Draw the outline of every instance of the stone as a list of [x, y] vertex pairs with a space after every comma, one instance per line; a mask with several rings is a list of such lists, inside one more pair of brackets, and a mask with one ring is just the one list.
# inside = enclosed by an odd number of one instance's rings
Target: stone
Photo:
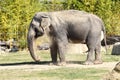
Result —
[[103, 80], [120, 80], [120, 62], [118, 62], [115, 67], [111, 72], [104, 76]]
[[89, 50], [88, 49], [86, 45], [84, 44], [68, 44], [67, 53], [74, 54], [76, 54], [87, 53], [85, 52]]
[[112, 53], [110, 54], [115, 55], [120, 55], [120, 42], [118, 42], [113, 45]]
[[36, 47], [40, 50], [46, 50], [50, 49], [50, 44], [48, 43], [44, 43]]
[[[72, 54], [70, 53], [75, 54], [87, 54], [88, 52], [87, 53], [88, 49], [86, 45], [87, 44], [73, 44], [69, 43], [68, 46], [67, 51], [68, 55], [69, 53]], [[101, 51], [103, 52], [107, 52], [106, 51], [105, 47], [101, 47]]]
[[5, 48], [0, 46], [0, 54], [5, 53]]

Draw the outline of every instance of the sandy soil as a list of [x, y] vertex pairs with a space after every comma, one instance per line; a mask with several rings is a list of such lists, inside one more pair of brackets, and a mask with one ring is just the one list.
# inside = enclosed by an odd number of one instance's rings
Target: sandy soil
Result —
[[0, 64], [0, 70], [5, 70], [14, 69], [18, 69], [31, 70], [44, 70], [55, 69], [64, 67], [68, 68], [66, 67], [73, 68], [71, 67], [76, 68], [103, 68], [107, 69], [112, 70], [118, 62], [104, 62], [103, 64], [93, 65], [85, 65], [74, 63], [69, 63], [64, 66], [63, 66], [49, 65], [48, 63], [42, 64], [30, 64], [24, 63], [26, 64], [22, 63], [24, 64]]

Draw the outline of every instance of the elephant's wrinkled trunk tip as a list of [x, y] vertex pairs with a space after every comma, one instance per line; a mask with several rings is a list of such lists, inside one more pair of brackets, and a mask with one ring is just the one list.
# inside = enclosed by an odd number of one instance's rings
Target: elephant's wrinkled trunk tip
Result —
[[28, 42], [28, 49], [30, 53], [31, 56], [35, 62], [39, 62], [40, 60], [36, 54], [36, 50], [35, 46], [36, 48], [35, 44], [34, 35], [29, 34], [32, 33], [34, 33], [30, 31], [28, 34], [27, 38]]
[[33, 55], [31, 55], [34, 61], [36, 62], [40, 62], [40, 59], [37, 57], [33, 57]]

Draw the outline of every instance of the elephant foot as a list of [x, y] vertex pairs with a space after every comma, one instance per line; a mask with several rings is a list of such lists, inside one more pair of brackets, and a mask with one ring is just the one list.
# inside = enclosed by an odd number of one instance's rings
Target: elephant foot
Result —
[[65, 66], [66, 64], [66, 62], [60, 62], [59, 61], [58, 66]]
[[52, 62], [48, 65], [52, 65], [50, 66], [54, 65], [58, 65], [58, 62]]
[[102, 64], [104, 62], [101, 60], [96, 60], [95, 59], [94, 64]]
[[65, 66], [66, 64], [66, 62], [53, 62], [48, 65], [54, 65], [61, 66]]
[[82, 64], [86, 65], [91, 65], [95, 64], [91, 61], [87, 61]]

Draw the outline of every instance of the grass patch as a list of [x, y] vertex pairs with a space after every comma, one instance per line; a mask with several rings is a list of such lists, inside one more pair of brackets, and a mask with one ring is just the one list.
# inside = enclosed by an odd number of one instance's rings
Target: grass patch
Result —
[[0, 63], [13, 63], [22, 62], [26, 62], [31, 61], [31, 59], [30, 55], [26, 52], [18, 52], [16, 53], [10, 53], [0, 54]]
[[[0, 80], [100, 80], [102, 76], [106, 73], [108, 73], [108, 69], [102, 68], [83, 68], [85, 69], [79, 68], [72, 68], [64, 67], [64, 66], [57, 69], [45, 70], [41, 70], [37, 69], [39, 70], [25, 69], [5, 69], [7, 70], [1, 69], [0, 72]], [[6, 67], [6, 63], [8, 67], [10, 63], [11, 67], [13, 63], [13, 67], [16, 63], [18, 67], [21, 64], [26, 65], [24, 64], [34, 63], [34, 62], [29, 53], [27, 52], [18, 52], [16, 53], [10, 53], [4, 54], [0, 54], [0, 66], [2, 65]], [[78, 65], [81, 61], [82, 62], [86, 60], [86, 56], [88, 55], [85, 54], [66, 54], [67, 61], [79, 62], [78, 63]], [[103, 57], [103, 61], [106, 62], [113, 62], [120, 61], [120, 56], [111, 55], [110, 53], [104, 54], [106, 53], [102, 53]], [[39, 55], [41, 57], [41, 61], [51, 61], [50, 55], [49, 52], [43, 51], [39, 52], [36, 54]], [[30, 64], [33, 65], [34, 67], [34, 64]]]
[[12, 79], [19, 80], [99, 80], [101, 79], [101, 75], [102, 76], [109, 70], [101, 69], [96, 69], [90, 68], [86, 69], [72, 68], [62, 68], [58, 69], [50, 70], [42, 71], [37, 70], [39, 71], [24, 70], [6, 70], [8, 71], [4, 70], [1, 70], [0, 73], [1, 74], [0, 77], [1, 80], [14, 80]]
[[42, 76], [40, 77], [45, 77], [47, 74], [47, 76], [53, 78], [51, 77], [55, 77], [61, 80], [63, 79], [64, 80], [64, 79], [67, 80], [72, 80], [76, 79], [79, 80], [77, 79], [86, 80], [96, 80], [100, 79], [102, 73], [103, 75], [103, 73], [107, 71], [105, 70], [94, 69], [90, 68], [86, 69], [72, 68], [63, 68], [59, 69], [46, 71], [44, 73], [40, 72], [38, 73]]
[[[21, 52], [14, 53], [0, 54], [0, 63], [12, 63], [27, 62], [34, 62], [29, 53], [25, 51], [21, 51]], [[66, 60], [69, 61], [77, 61], [75, 62], [79, 61], [77, 62], [81, 61], [85, 61], [87, 56], [86, 54], [76, 54], [72, 53], [74, 54], [66, 54]], [[102, 53], [102, 57], [104, 62], [113, 62], [120, 61], [120, 55], [111, 55], [110, 53], [104, 54], [106, 53]], [[36, 54], [40, 57], [41, 61], [51, 61], [50, 53], [45, 51], [40, 51]]]
[[[30, 55], [30, 53], [25, 51], [19, 51], [21, 52], [11, 53], [0, 54], [0, 63], [13, 63], [26, 62], [34, 62]], [[40, 57], [41, 61], [50, 61], [51, 60], [50, 55], [49, 53], [43, 52], [37, 52], [37, 55]]]

